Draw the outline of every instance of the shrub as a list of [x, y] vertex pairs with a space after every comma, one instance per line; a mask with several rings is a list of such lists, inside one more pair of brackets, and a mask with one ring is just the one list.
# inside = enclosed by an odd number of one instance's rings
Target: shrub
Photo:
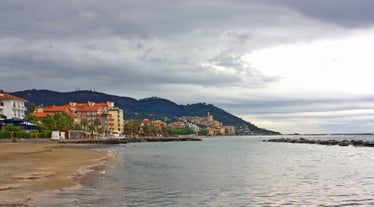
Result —
[[39, 138], [51, 138], [51, 131], [49, 130], [41, 130], [43, 131], [39, 132]]
[[21, 128], [20, 127], [8, 124], [6, 124], [4, 128], [4, 131], [21, 131]]
[[0, 138], [14, 138], [12, 136], [13, 132], [7, 131], [0, 131]]
[[30, 138], [30, 133], [26, 132], [21, 132], [17, 131], [15, 132], [14, 133], [14, 138]]
[[29, 135], [30, 138], [39, 138], [39, 134], [41, 133], [38, 132], [30, 132]]
[[51, 136], [51, 131], [47, 130], [44, 130], [40, 132], [31, 132], [13, 131], [0, 131], [0, 139], [15, 138], [50, 138]]

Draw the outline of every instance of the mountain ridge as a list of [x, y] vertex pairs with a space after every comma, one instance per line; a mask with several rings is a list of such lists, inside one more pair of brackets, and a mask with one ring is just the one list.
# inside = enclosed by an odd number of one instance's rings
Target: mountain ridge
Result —
[[165, 121], [174, 121], [183, 116], [206, 116], [209, 111], [213, 115], [215, 119], [221, 122], [225, 125], [234, 125], [239, 134], [274, 135], [281, 133], [269, 130], [260, 128], [251, 123], [233, 115], [211, 104], [202, 103], [186, 104], [188, 105], [177, 104], [167, 99], [156, 97], [151, 97], [138, 100], [130, 97], [113, 95], [89, 90], [80, 90], [68, 92], [60, 92], [43, 89], [30, 89], [28, 90], [12, 92], [10, 94], [29, 100], [29, 102], [41, 106], [62, 105], [68, 102], [76, 102], [83, 103], [88, 101], [99, 102], [105, 102], [109, 101], [114, 102], [116, 106], [124, 110], [124, 115], [125, 119], [159, 119]]

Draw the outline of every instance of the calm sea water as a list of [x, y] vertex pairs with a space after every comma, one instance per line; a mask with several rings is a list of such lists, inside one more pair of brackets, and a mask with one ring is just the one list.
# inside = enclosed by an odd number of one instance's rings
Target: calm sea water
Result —
[[[225, 137], [206, 139], [201, 142], [141, 143], [115, 146], [110, 149], [118, 151], [118, 159], [110, 163], [105, 171], [97, 175], [97, 182], [78, 190], [66, 191], [50, 195], [50, 200], [46, 200], [41, 206], [110, 206], [215, 206], [325, 206], [369, 206], [374, 205], [374, 148], [351, 146], [347, 147], [281, 143], [272, 143], [262, 142], [266, 137]], [[334, 136], [308, 137], [304, 138], [329, 139], [357, 139], [374, 140], [374, 136]]]

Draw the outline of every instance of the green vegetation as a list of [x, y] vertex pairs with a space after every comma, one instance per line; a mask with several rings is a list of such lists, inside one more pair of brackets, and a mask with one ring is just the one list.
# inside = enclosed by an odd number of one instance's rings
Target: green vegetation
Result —
[[138, 120], [133, 120], [135, 121], [130, 121], [125, 124], [124, 127], [124, 131], [126, 135], [132, 135], [130, 136], [138, 135], [140, 130], [140, 121]]
[[14, 136], [14, 132], [6, 131], [0, 131], [0, 138], [13, 138]]
[[198, 132], [198, 135], [203, 136], [207, 136], [209, 133], [209, 131], [205, 129], [201, 130]]
[[9, 132], [21, 131], [21, 128], [20, 127], [8, 124], [6, 124], [4, 128], [4, 131], [11, 131]]
[[159, 135], [166, 136], [190, 135], [195, 133], [194, 132], [191, 128], [177, 128], [167, 127], [159, 128], [155, 126], [152, 124], [145, 124], [140, 122], [142, 121], [138, 120], [133, 120], [127, 122], [124, 127], [124, 133], [128, 136], [157, 136]]
[[143, 126], [143, 130], [141, 134], [141, 136], [156, 136], [156, 135], [161, 133], [158, 128], [151, 124], [152, 125], [145, 125]]
[[81, 122], [80, 123], [83, 128], [84, 133], [87, 133], [88, 121], [86, 118], [81, 119]]
[[25, 132], [21, 131], [20, 127], [11, 125], [7, 124], [9, 125], [5, 125], [4, 129], [1, 131], [0, 132], [0, 138], [50, 138], [51, 136], [51, 131], [47, 130], [46, 130], [39, 132]]
[[152, 124], [143, 124], [139, 121], [141, 120], [133, 120], [126, 123], [125, 124], [124, 129], [124, 133], [129, 136], [156, 136], [162, 134], [160, 135], [166, 136], [166, 130], [164, 129], [160, 129], [155, 126]]
[[167, 127], [168, 134], [171, 136], [185, 135], [189, 135], [194, 134], [194, 132], [191, 128], [185, 127], [187, 128], [177, 128]]
[[61, 113], [58, 113], [53, 116], [49, 115], [48, 115], [42, 119], [40, 125], [40, 129], [57, 130], [63, 131], [64, 130], [79, 129], [83, 128], [78, 124], [74, 124], [74, 119], [70, 116], [64, 112]]

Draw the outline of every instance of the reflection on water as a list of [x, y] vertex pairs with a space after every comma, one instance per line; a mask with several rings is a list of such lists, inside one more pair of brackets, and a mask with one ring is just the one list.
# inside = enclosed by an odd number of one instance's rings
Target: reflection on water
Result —
[[[97, 174], [98, 182], [78, 190], [67, 191], [51, 195], [51, 200], [59, 200], [59, 206], [288, 206], [343, 206], [374, 205], [374, 148], [360, 147], [348, 147], [262, 142], [264, 138], [242, 137], [224, 137], [226, 138], [207, 139], [201, 142], [142, 143], [123, 145], [113, 148], [119, 152], [118, 159], [109, 165], [104, 175]], [[330, 136], [318, 138], [335, 139], [341, 138]], [[50, 202], [44, 202], [45, 206], [52, 206]], [[365, 139], [373, 139], [374, 137], [364, 136]], [[357, 138], [351, 136], [347, 139]]]

